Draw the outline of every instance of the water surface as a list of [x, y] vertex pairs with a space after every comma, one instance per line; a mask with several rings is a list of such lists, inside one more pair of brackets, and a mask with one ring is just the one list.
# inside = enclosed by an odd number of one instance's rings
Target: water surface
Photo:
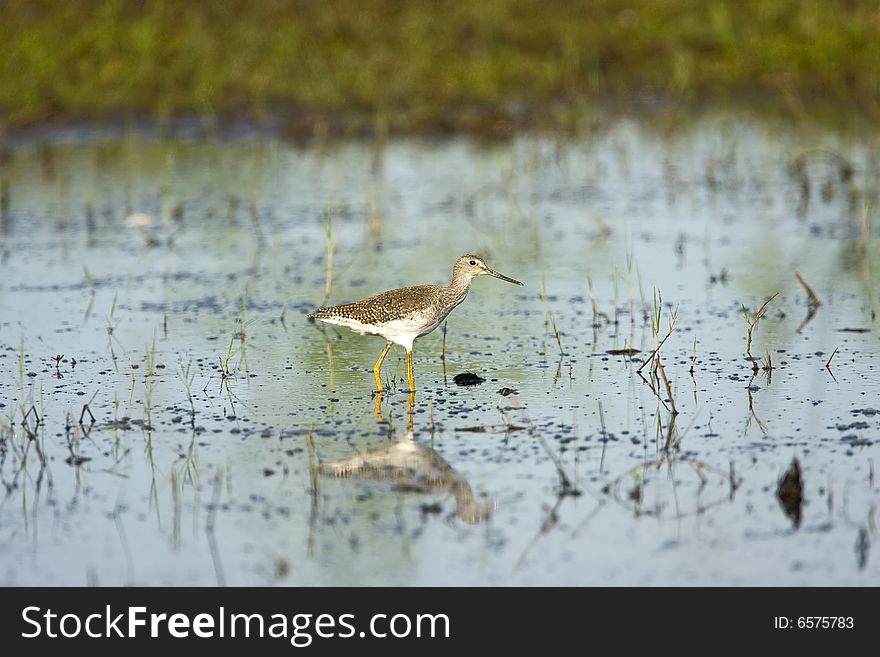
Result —
[[[688, 130], [667, 134], [635, 121], [621, 121], [585, 138], [524, 137], [492, 146], [464, 140], [394, 140], [383, 146], [358, 141], [298, 146], [258, 132], [208, 139], [199, 134], [65, 130], [9, 141], [3, 162], [0, 231], [0, 583], [15, 585], [450, 585], [874, 585], [878, 580], [875, 467], [880, 419], [876, 214], [879, 135], [838, 136], [707, 117]], [[488, 277], [474, 281], [469, 297], [448, 319], [444, 355], [440, 330], [415, 342], [415, 412], [408, 416], [404, 353], [395, 347], [384, 363], [388, 388], [376, 414], [372, 368], [383, 341], [305, 321], [325, 296], [328, 248], [333, 253], [329, 303], [352, 301], [401, 284], [446, 283], [457, 256], [479, 251], [491, 266], [526, 283], [522, 289]], [[799, 463], [803, 500], [786, 511], [776, 490], [794, 459]], [[659, 351], [672, 393], [641, 364], [666, 334], [674, 313], [676, 327]], [[777, 292], [753, 331], [752, 360], [746, 355], [746, 318]], [[487, 379], [480, 386], [456, 386], [453, 377], [468, 371]], [[812, 308], [798, 271], [822, 303]]]

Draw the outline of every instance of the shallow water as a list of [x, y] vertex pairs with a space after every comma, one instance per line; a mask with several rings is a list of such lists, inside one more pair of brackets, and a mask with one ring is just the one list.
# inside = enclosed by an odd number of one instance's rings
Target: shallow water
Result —
[[[846, 136], [788, 131], [713, 116], [684, 132], [665, 134], [635, 121], [621, 121], [580, 140], [522, 137], [504, 144], [398, 139], [382, 147], [356, 141], [300, 147], [258, 132], [217, 137], [66, 130], [9, 140], [2, 159], [0, 207], [0, 584], [195, 585], [501, 585], [874, 585], [878, 580], [875, 467], [880, 425], [876, 211], [880, 134]], [[491, 266], [526, 283], [522, 289], [488, 277], [474, 281], [469, 298], [448, 318], [444, 360], [440, 330], [415, 342], [415, 414], [407, 415], [404, 354], [395, 348], [384, 363], [388, 387], [376, 416], [372, 367], [383, 341], [305, 321], [325, 295], [328, 240], [334, 257], [329, 303], [355, 300], [398, 285], [446, 281], [456, 256], [480, 251]], [[804, 489], [799, 522], [782, 508], [776, 487], [796, 458]], [[640, 368], [675, 314], [675, 328], [660, 350], [677, 415], [663, 383]], [[752, 336], [758, 374], [746, 354], [745, 306], [751, 315], [775, 292]], [[487, 379], [477, 386], [457, 386], [452, 377], [468, 371]], [[812, 314], [798, 271], [822, 301]], [[660, 308], [659, 335], [651, 330], [655, 306]], [[607, 351], [638, 348], [631, 357]]]

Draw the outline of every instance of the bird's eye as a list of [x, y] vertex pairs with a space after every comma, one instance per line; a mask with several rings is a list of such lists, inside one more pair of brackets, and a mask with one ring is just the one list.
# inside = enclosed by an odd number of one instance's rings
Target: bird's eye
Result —
[[476, 260], [472, 260], [474, 259], [470, 260], [468, 264], [471, 266], [476, 266], [477, 263]]

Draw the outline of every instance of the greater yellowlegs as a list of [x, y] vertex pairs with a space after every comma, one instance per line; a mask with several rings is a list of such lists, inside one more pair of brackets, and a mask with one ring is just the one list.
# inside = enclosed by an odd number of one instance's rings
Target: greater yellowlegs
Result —
[[425, 285], [393, 289], [355, 303], [319, 308], [308, 316], [312, 319], [346, 327], [361, 334], [377, 335], [386, 339], [387, 343], [373, 369], [378, 391], [382, 393], [381, 365], [393, 343], [403, 346], [407, 354], [407, 374], [410, 393], [415, 391], [412, 363], [412, 352], [414, 340], [429, 333], [438, 327], [453, 309], [466, 298], [472, 278], [483, 275], [488, 275], [519, 285], [523, 283], [490, 269], [481, 256], [466, 253], [458, 259], [453, 268], [452, 280], [449, 286]]

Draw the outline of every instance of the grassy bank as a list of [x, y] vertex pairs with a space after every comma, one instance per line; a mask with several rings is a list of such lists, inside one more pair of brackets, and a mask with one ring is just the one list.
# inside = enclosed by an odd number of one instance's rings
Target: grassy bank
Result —
[[871, 116], [880, 114], [880, 4], [874, 1], [770, 0], [598, 0], [594, 1], [484, 0], [480, 2], [367, 0], [282, 2], [92, 1], [7, 0], [0, 4], [0, 122], [13, 125], [60, 117], [91, 118], [121, 113], [175, 114], [183, 112], [262, 115], [281, 109], [291, 118], [291, 130], [308, 130], [332, 117], [331, 123], [365, 124], [407, 131], [443, 129], [491, 131], [521, 124], [563, 126], [599, 99], [623, 100], [646, 95], [683, 105], [703, 101], [739, 104], [760, 103], [795, 113], [816, 107]]

